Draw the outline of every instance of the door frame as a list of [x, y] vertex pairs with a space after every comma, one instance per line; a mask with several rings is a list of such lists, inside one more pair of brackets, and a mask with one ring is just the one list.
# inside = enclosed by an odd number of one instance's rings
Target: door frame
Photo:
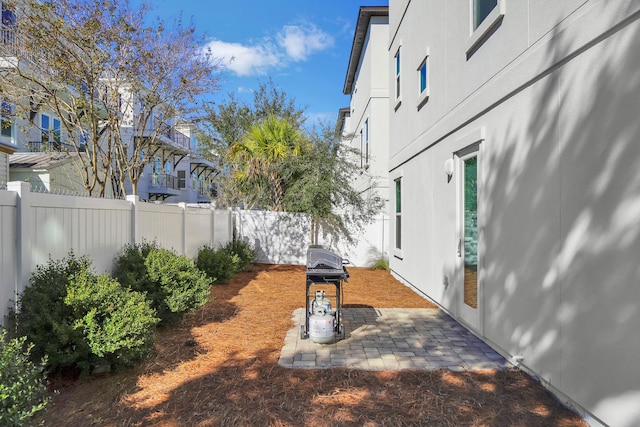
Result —
[[[482, 232], [483, 227], [482, 214], [482, 156], [482, 143], [485, 138], [480, 138], [454, 153], [456, 168], [457, 192], [456, 215], [457, 260], [456, 265], [456, 287], [459, 298], [457, 305], [459, 319], [466, 325], [478, 333], [483, 334], [484, 300], [482, 275], [483, 277], [482, 261], [483, 257]], [[465, 215], [464, 211], [465, 201], [464, 163], [466, 159], [477, 157], [477, 181], [476, 196], [478, 201], [477, 214], [477, 299], [477, 309], [465, 304], [465, 275], [464, 252]]]

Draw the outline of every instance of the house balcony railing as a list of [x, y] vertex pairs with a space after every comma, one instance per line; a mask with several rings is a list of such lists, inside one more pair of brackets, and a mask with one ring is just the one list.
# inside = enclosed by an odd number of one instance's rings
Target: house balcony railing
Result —
[[58, 72], [52, 69], [43, 58], [43, 56], [36, 55], [33, 47], [28, 47], [27, 37], [17, 31], [14, 26], [4, 24], [0, 24], [0, 58], [4, 60], [1, 62], [4, 67], [18, 67], [20, 65], [17, 59], [22, 59], [26, 61], [41, 72], [45, 72], [54, 76], [58, 76]]
[[[76, 148], [74, 145], [61, 142], [51, 141], [48, 142], [44, 141], [28, 141], [28, 147], [29, 151], [34, 152], [75, 152]], [[86, 151], [84, 145], [79, 146], [77, 151], [82, 152]]]
[[[178, 131], [175, 128], [164, 122], [153, 121], [143, 129], [140, 136], [154, 135], [163, 137], [169, 140], [174, 144], [187, 151], [190, 151], [191, 142], [189, 137]], [[136, 133], [140, 134], [140, 129]]]
[[179, 190], [179, 180], [178, 176], [167, 174], [161, 174], [155, 173], [150, 176], [150, 187], [157, 188], [175, 190]]

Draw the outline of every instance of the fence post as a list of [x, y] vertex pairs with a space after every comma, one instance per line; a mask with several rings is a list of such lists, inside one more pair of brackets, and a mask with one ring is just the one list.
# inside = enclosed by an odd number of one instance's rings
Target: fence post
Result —
[[16, 214], [16, 251], [17, 249], [16, 264], [15, 301], [18, 301], [18, 297], [28, 285], [31, 272], [32, 255], [31, 257], [32, 247], [31, 228], [29, 224], [32, 200], [32, 196], [30, 183], [18, 181], [8, 182], [7, 190], [17, 192]]
[[179, 202], [178, 205], [182, 211], [182, 246], [181, 251], [182, 251], [181, 255], [187, 256], [187, 204], [184, 202]]
[[138, 217], [138, 211], [139, 195], [127, 195], [126, 200], [131, 203], [131, 243], [134, 245], [138, 244], [140, 240], [138, 234], [139, 228], [137, 225]]
[[210, 208], [210, 212], [211, 220], [210, 218], [211, 226], [210, 239], [209, 246], [214, 249], [215, 241], [215, 233], [216, 215], [216, 211], [215, 206], [211, 206]]

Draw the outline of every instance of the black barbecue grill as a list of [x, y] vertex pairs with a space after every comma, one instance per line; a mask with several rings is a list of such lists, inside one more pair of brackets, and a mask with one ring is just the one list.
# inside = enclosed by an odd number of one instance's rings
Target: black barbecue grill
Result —
[[348, 281], [349, 275], [345, 265], [350, 262], [337, 254], [321, 247], [309, 247], [307, 251], [306, 274], [306, 290], [305, 325], [301, 325], [301, 338], [305, 339], [309, 337], [309, 323], [311, 312], [311, 302], [310, 287], [315, 284], [329, 284], [335, 286], [335, 312], [334, 333], [338, 338], [343, 339], [345, 335], [343, 326], [341, 320], [342, 300], [343, 294], [342, 283]]

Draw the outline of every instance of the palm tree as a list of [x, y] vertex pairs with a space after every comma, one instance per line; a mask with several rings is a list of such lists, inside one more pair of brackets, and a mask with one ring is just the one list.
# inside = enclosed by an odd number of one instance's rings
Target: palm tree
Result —
[[269, 185], [271, 194], [268, 207], [272, 210], [279, 211], [285, 210], [283, 204], [287, 181], [287, 168], [281, 167], [288, 159], [300, 156], [306, 146], [307, 142], [299, 128], [285, 119], [274, 116], [269, 116], [262, 121], [251, 126], [245, 137], [240, 141], [233, 144], [229, 152], [229, 156], [234, 162], [236, 168], [234, 172], [236, 178], [247, 183], [257, 184], [265, 180]]

